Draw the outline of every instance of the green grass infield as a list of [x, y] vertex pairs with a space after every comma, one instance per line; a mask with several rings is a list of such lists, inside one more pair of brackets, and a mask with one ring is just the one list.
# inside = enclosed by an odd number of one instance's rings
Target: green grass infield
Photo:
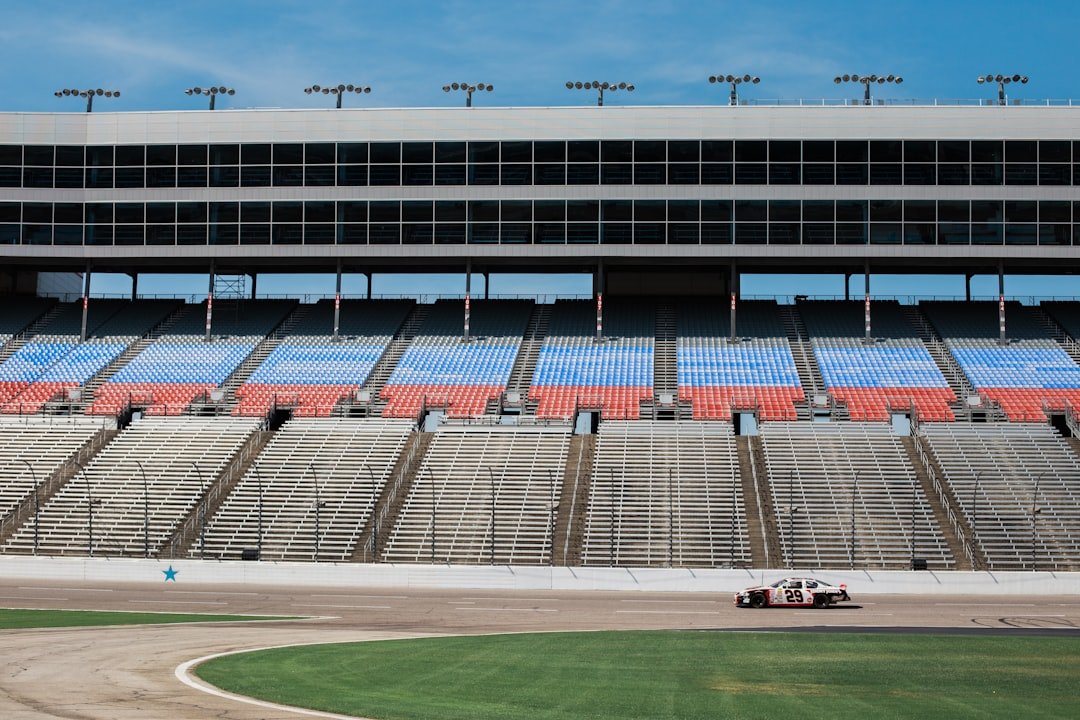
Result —
[[70, 627], [188, 623], [203, 622], [231, 622], [296, 619], [284, 616], [259, 616], [211, 614], [141, 612], [65, 610], [30, 609], [0, 609], [0, 630], [14, 629]]
[[228, 691], [285, 704], [385, 720], [418, 718], [464, 719], [656, 719], [789, 717], [810, 718], [978, 718], [997, 717], [1050, 718], [1075, 717], [1080, 703], [1080, 638], [867, 634], [752, 633], [683, 631], [525, 634], [388, 641], [281, 648], [222, 657], [204, 663], [195, 670], [200, 678]]

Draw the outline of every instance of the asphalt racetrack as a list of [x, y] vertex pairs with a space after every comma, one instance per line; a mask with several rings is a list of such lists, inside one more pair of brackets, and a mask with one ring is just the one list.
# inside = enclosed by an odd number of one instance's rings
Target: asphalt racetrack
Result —
[[0, 581], [0, 607], [308, 616], [305, 620], [241, 623], [0, 630], [0, 719], [40, 718], [103, 719], [152, 718], [300, 718], [313, 716], [247, 703], [203, 691], [180, 682], [175, 671], [182, 663], [217, 653], [281, 645], [449, 635], [614, 629], [669, 629], [849, 632], [931, 632], [1080, 636], [1080, 598], [1073, 596], [941, 596], [859, 595], [858, 588], [851, 586], [853, 601], [827, 609], [737, 609], [728, 594], [500, 591], [487, 590], [331, 588], [209, 585], [185, 586], [181, 583], [97, 584], [90, 586], [6, 579]]

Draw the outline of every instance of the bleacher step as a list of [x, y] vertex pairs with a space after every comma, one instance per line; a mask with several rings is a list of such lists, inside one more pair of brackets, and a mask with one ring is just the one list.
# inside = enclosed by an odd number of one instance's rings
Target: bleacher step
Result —
[[554, 550], [553, 565], [566, 566], [579, 566], [581, 562], [589, 495], [592, 479], [592, 470], [596, 447], [596, 435], [582, 434], [572, 436], [567, 458], [552, 541]]
[[759, 515], [764, 531], [764, 541], [766, 561], [763, 567], [774, 568], [784, 567], [784, 562], [779, 533], [776, 522], [776, 514], [772, 499], [772, 491], [769, 485], [763, 446], [760, 437], [754, 436], [748, 436], [748, 449], [756, 476], [753, 490], [761, 509]]
[[764, 509], [760, 500], [754, 462], [751, 457], [750, 436], [735, 436], [738, 455], [740, 480], [742, 491], [752, 567], [757, 568], [769, 567], [769, 555], [766, 544], [765, 525], [763, 521]]

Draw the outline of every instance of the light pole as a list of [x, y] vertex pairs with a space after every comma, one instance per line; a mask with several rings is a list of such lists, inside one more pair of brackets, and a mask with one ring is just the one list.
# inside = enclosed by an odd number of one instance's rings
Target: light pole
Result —
[[554, 476], [550, 468], [547, 471], [549, 479], [550, 496], [549, 517], [549, 564], [554, 566], [555, 539], [554, 536], [555, 530], [556, 514], [558, 506], [556, 502], [555, 491], [555, 483]]
[[263, 483], [259, 469], [258, 464], [254, 464], [253, 469], [256, 477], [258, 498], [257, 515], [257, 550], [260, 561], [262, 558], [263, 528]]
[[672, 471], [669, 467], [668, 476], [668, 521], [668, 568], [673, 567], [673, 530], [674, 520], [673, 497]]
[[760, 77], [747, 74], [740, 76], [727, 74], [729, 75], [713, 75], [708, 77], [708, 82], [712, 84], [721, 83], [726, 83], [730, 86], [729, 103], [732, 106], [738, 106], [738, 96], [737, 89], [738, 85], [743, 83], [756, 84], [760, 83]]
[[977, 535], [978, 503], [978, 494], [980, 487], [981, 475], [981, 471], [975, 473], [975, 481], [972, 492], [971, 513], [972, 547], [974, 547]]
[[569, 81], [565, 83], [565, 88], [570, 89], [587, 90], [594, 89], [598, 91], [597, 102], [597, 106], [603, 106], [604, 93], [620, 91], [632, 92], [636, 89], [633, 84], [622, 82], [617, 83], [611, 82], [602, 82], [594, 80], [595, 81]]
[[1037, 571], [1037, 546], [1036, 519], [1037, 515], [1041, 513], [1041, 508], [1037, 508], [1037, 500], [1041, 481], [1045, 473], [1037, 476], [1032, 493], [1031, 520], [1031, 545], [1032, 567], [1033, 572]]
[[850, 569], [854, 570], [856, 550], [856, 500], [858, 488], [859, 472], [856, 471], [854, 475], [851, 494], [851, 502], [850, 521], [851, 525], [850, 552]]
[[321, 509], [324, 505], [320, 497], [320, 491], [318, 479], [314, 469], [313, 464], [309, 464], [308, 469], [312, 475], [315, 493], [314, 509], [315, 513], [314, 542], [314, 561], [319, 563], [320, 555], [320, 538], [321, 534], [320, 513]]
[[430, 482], [431, 492], [431, 561], [433, 565], [436, 560], [436, 495], [435, 480], [432, 472], [429, 467], [428, 473]]
[[87, 500], [87, 518], [88, 540], [88, 556], [93, 557], [93, 512], [94, 502], [92, 494], [92, 490], [85, 466], [77, 460], [71, 461], [81, 470], [83, 477]]
[[875, 83], [880, 84], [891, 83], [896, 84], [900, 84], [904, 81], [902, 77], [893, 75], [850, 75], [847, 74], [834, 77], [834, 83], [839, 84], [846, 82], [859, 83], [864, 86], [864, 95], [863, 104], [868, 105], [872, 105], [870, 86]]
[[378, 485], [373, 471], [369, 465], [367, 469], [370, 478], [372, 487], [372, 502], [371, 517], [372, 527], [371, 531], [372, 549], [372, 563], [377, 562], [377, 543], [378, 537], [377, 532], [378, 516], [376, 512], [379, 494], [378, 489]]
[[609, 551], [609, 567], [615, 567], [615, 488], [613, 468], [609, 468], [609, 477], [610, 481], [609, 485], [610, 491], [609, 495], [610, 505], [610, 512]]
[[444, 92], [449, 93], [452, 91], [461, 91], [466, 93], [466, 107], [472, 107], [472, 96], [474, 92], [494, 92], [494, 86], [490, 84], [480, 83], [471, 84], [455, 82], [442, 87]]
[[186, 95], [205, 95], [209, 96], [209, 110], [215, 110], [216, 95], [234, 95], [236, 89], [222, 86], [218, 87], [203, 88], [198, 86], [184, 90]]
[[336, 95], [336, 108], [341, 110], [343, 97], [346, 93], [365, 94], [369, 94], [371, 90], [370, 86], [365, 86], [349, 84], [340, 84], [333, 87], [325, 87], [318, 85], [313, 85], [304, 89], [305, 94], [321, 93], [327, 95]]
[[149, 512], [148, 489], [148, 484], [145, 470], [142, 464], [138, 459], [133, 460], [140, 470], [142, 476], [144, 495], [143, 501], [144, 529], [144, 558], [149, 558], [150, 554], [149, 547]]
[[39, 490], [36, 478], [36, 473], [32, 465], [25, 459], [19, 457], [19, 461], [26, 465], [31, 474], [33, 486], [34, 510], [34, 546], [33, 555], [37, 555], [39, 544], [39, 519], [40, 515], [39, 494]]
[[107, 90], [100, 88], [82, 90], [65, 88], [54, 92], [55, 97], [81, 97], [87, 99], [87, 113], [92, 112], [93, 100], [95, 96], [101, 96], [109, 98], [120, 97], [120, 91], [116, 90]]
[[1009, 75], [1004, 75], [1000, 74], [994, 75], [987, 74], [976, 78], [978, 84], [998, 83], [998, 105], [1003, 106], [1007, 105], [1007, 99], [1005, 93], [1005, 85], [1012, 83], [1028, 84], [1030, 77], [1017, 74]]
[[490, 555], [490, 564], [495, 565], [495, 551], [496, 513], [496, 492], [495, 483], [492, 470], [488, 468], [489, 481], [490, 487], [490, 526], [491, 530]]
[[206, 507], [208, 488], [205, 483], [199, 465], [194, 461], [190, 461], [195, 469], [199, 479], [200, 486], [202, 489], [199, 512], [200, 522], [199, 536], [200, 554], [200, 559], [205, 559], [205, 540], [206, 518]]

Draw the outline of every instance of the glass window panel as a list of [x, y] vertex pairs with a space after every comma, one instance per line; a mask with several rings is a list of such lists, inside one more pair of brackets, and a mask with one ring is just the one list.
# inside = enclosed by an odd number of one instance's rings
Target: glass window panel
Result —
[[209, 228], [209, 244], [216, 245], [237, 245], [239, 242], [239, 225], [232, 224], [224, 225], [211, 225]]
[[176, 165], [176, 145], [151, 145], [146, 147], [146, 164], [152, 166]]
[[975, 163], [991, 163], [1000, 162], [1004, 159], [1003, 144], [1000, 140], [979, 140], [971, 142], [971, 160]]
[[767, 142], [762, 140], [735, 140], [734, 155], [736, 162], [766, 162], [767, 158], [768, 146]]
[[175, 167], [170, 166], [168, 167], [151, 167], [147, 168], [146, 177], [147, 187], [151, 188], [172, 187], [176, 187], [176, 179], [177, 175]]
[[180, 167], [177, 171], [177, 187], [206, 187], [208, 183], [208, 172], [206, 166], [198, 167]]
[[207, 245], [207, 227], [204, 223], [198, 225], [179, 225], [176, 229], [176, 243], [179, 245]]
[[435, 227], [435, 234], [434, 239], [436, 244], [465, 244], [466, 240], [466, 226], [463, 222], [458, 224], [437, 224]]
[[731, 200], [701, 200], [701, 217], [702, 221], [713, 222], [730, 222], [733, 218], [733, 206]]
[[240, 179], [242, 187], [268, 187], [271, 183], [271, 170], [270, 166], [241, 166], [241, 174]]
[[844, 140], [836, 142], [836, 160], [840, 163], [863, 163], [867, 162], [869, 158], [868, 145], [867, 141], [852, 141]]
[[1045, 140], [1038, 143], [1039, 162], [1063, 163], [1067, 163], [1071, 161], [1071, 143], [1068, 141], [1049, 141]]
[[369, 165], [368, 172], [369, 185], [374, 186], [401, 186], [400, 165]]
[[433, 201], [403, 201], [401, 210], [403, 222], [422, 223], [429, 223], [433, 221]]
[[371, 223], [395, 223], [400, 221], [400, 203], [397, 201], [371, 201], [369, 204], [369, 219]]
[[467, 202], [462, 200], [435, 201], [435, 220], [445, 222], [463, 222], [467, 220]]
[[84, 151], [82, 146], [57, 146], [55, 149], [55, 165], [70, 167], [77, 166], [81, 167], [84, 163]]
[[395, 245], [400, 244], [400, 224], [369, 224], [368, 237], [369, 244], [388, 245]]
[[782, 140], [769, 142], [769, 162], [797, 163], [801, 161], [801, 145], [800, 141]]
[[803, 220], [810, 222], [833, 222], [835, 219], [834, 201], [811, 200], [802, 202], [802, 208]]
[[495, 164], [487, 164], [483, 165], [475, 164], [468, 165], [469, 177], [469, 185], [498, 185], [499, 179], [499, 165]]
[[395, 142], [375, 142], [369, 144], [369, 163], [373, 163], [396, 164], [401, 162], [401, 143]]
[[767, 202], [763, 200], [736, 200], [734, 204], [735, 220], [740, 222], [751, 221], [763, 221], [767, 219]]
[[901, 201], [895, 200], [870, 200], [869, 205], [870, 221], [898, 221], [902, 220], [902, 211], [903, 207]]
[[814, 245], [830, 245], [835, 244], [835, 226], [831, 223], [804, 223], [802, 227], [803, 233], [803, 243]]
[[572, 163], [567, 165], [567, 185], [595, 185], [599, 184], [599, 164], [592, 164]]
[[501, 201], [501, 220], [504, 222], [532, 222], [532, 205], [531, 201], [525, 200]]
[[304, 203], [304, 221], [310, 223], [332, 223], [336, 221], [337, 217], [335, 205], [333, 201], [308, 201]]
[[434, 182], [434, 165], [404, 165], [402, 168], [402, 184], [405, 186], [431, 186]]
[[433, 244], [434, 240], [434, 226], [431, 224], [402, 224], [402, 244], [417, 245], [424, 245]]
[[176, 210], [175, 203], [169, 203], [154, 202], [146, 204], [146, 222], [154, 224], [176, 223]]
[[[0, 145], [0, 165], [22, 165], [23, 151], [23, 147], [18, 145]], [[104, 164], [112, 165], [111, 158], [109, 162]], [[88, 148], [88, 153], [90, 152], [90, 148]]]
[[304, 167], [304, 185], [310, 187], [332, 187], [335, 183], [335, 175], [336, 169], [331, 165], [308, 165]]
[[368, 186], [368, 165], [340, 165], [337, 169], [338, 177], [337, 182], [338, 186]]
[[367, 224], [347, 224], [340, 227], [340, 235], [339, 242], [343, 244], [358, 245], [367, 244], [368, 240], [367, 235]]
[[864, 200], [838, 200], [835, 207], [836, 219], [841, 222], [866, 222], [868, 218], [868, 202]]
[[1066, 186], [1071, 184], [1072, 169], [1071, 165], [1065, 164], [1041, 164], [1039, 167], [1039, 184], [1046, 186]]
[[970, 141], [952, 140], [938, 142], [938, 161], [946, 163], [966, 163], [971, 160]]
[[176, 208], [176, 218], [178, 223], [207, 223], [208, 211], [207, 203], [203, 202], [179, 202]]
[[605, 221], [628, 221], [632, 219], [633, 206], [631, 200], [601, 200], [602, 217], [601, 219]]
[[[27, 188], [53, 188], [54, 170], [52, 167], [26, 167], [23, 171], [23, 186]], [[141, 183], [136, 187], [142, 187]]]
[[936, 226], [931, 223], [904, 223], [904, 245], [931, 245], [936, 244]]
[[[19, 223], [21, 219], [21, 204], [17, 202], [0, 202], [0, 223], [10, 224], [11, 223]], [[110, 210], [111, 213], [111, 205]]]
[[768, 240], [769, 244], [778, 245], [792, 245], [800, 243], [800, 227], [798, 223], [769, 223], [768, 228]]
[[872, 223], [870, 225], [870, 244], [885, 245], [898, 245], [902, 243], [903, 235], [902, 226], [899, 222], [895, 223]]
[[87, 167], [85, 171], [85, 187], [90, 188], [99, 189], [104, 188], [108, 189], [114, 187], [114, 172], [112, 168]]
[[147, 245], [176, 245], [175, 225], [148, 225], [146, 228], [146, 239], [145, 241]]
[[696, 185], [701, 182], [700, 167], [697, 163], [673, 163], [668, 166], [668, 183], [676, 185]]
[[975, 245], [999, 245], [1003, 244], [1004, 236], [1004, 226], [1000, 223], [973, 223], [971, 227], [971, 242]]
[[114, 241], [115, 245], [119, 245], [136, 246], [145, 244], [145, 230], [143, 225], [131, 225], [127, 226], [118, 226], [114, 228]]
[[804, 164], [802, 169], [803, 177], [803, 183], [809, 185], [831, 185], [835, 184], [835, 165], [831, 164]]
[[734, 223], [734, 240], [735, 244], [767, 244], [767, 224], [763, 223]]
[[983, 186], [990, 185], [1001, 185], [1003, 182], [1003, 166], [1000, 164], [973, 164], [971, 167], [971, 184]]
[[[54, 166], [54, 161], [55, 150], [54, 146], [48, 145], [43, 146], [37, 145], [29, 145], [24, 148], [24, 165], [31, 166]], [[139, 149], [142, 149], [140, 145]]]
[[499, 143], [488, 141], [475, 142], [468, 143], [468, 162], [473, 163], [495, 163], [499, 162]]
[[703, 140], [701, 143], [701, 160], [704, 162], [722, 162], [729, 163], [734, 160], [733, 141], [729, 140]]
[[735, 184], [758, 184], [762, 185], [767, 184], [767, 165], [763, 163], [759, 164], [741, 163], [735, 163]]
[[701, 183], [704, 185], [729, 185], [733, 183], [734, 176], [733, 165], [729, 163], [703, 163], [701, 171]]
[[274, 187], [298, 187], [303, 185], [303, 165], [296, 165], [294, 166], [274, 166], [272, 174], [273, 180]]
[[657, 163], [662, 163], [667, 161], [667, 142], [658, 140], [640, 140], [634, 142], [634, 162]]
[[794, 185], [801, 184], [801, 166], [796, 163], [783, 164], [773, 163], [769, 163], [769, 184], [778, 185]]
[[1001, 223], [1003, 220], [1003, 205], [1002, 201], [993, 201], [977, 200], [971, 202], [971, 220], [975, 223]]
[[22, 238], [21, 243], [25, 245], [52, 245], [52, 224], [43, 225], [33, 224], [22, 224]]
[[185, 166], [200, 165], [208, 165], [208, 145], [199, 144], [197, 145], [180, 145], [177, 149], [177, 164]]
[[1037, 244], [1038, 238], [1038, 226], [1034, 224], [1007, 224], [1005, 228], [1005, 245], [1033, 245]]
[[307, 224], [303, 226], [303, 243], [309, 245], [330, 245], [335, 243], [335, 226], [332, 224]]
[[835, 159], [835, 145], [833, 141], [808, 140], [802, 143], [803, 162], [824, 163], [832, 163]]
[[1004, 201], [1004, 220], [1008, 223], [1035, 223], [1038, 219], [1038, 205], [1036, 201]]
[[905, 185], [932, 185], [936, 184], [936, 166], [932, 164], [906, 164], [904, 167], [904, 176], [903, 181]]
[[53, 211], [54, 215], [53, 222], [59, 224], [81, 224], [83, 221], [83, 208], [81, 204], [75, 203], [55, 203]]
[[696, 200], [669, 200], [667, 203], [667, 219], [671, 222], [697, 222], [700, 218], [700, 203]]
[[538, 164], [534, 166], [534, 183], [537, 185], [566, 185], [566, 166], [562, 164]]
[[284, 225], [274, 225], [272, 232], [272, 243], [275, 245], [299, 245], [303, 243], [303, 225], [299, 224], [286, 224]]
[[776, 222], [798, 222], [800, 219], [801, 209], [801, 205], [800, 201], [786, 200], [774, 200], [769, 202], [768, 220]]
[[23, 203], [23, 223], [44, 224], [53, 223], [53, 207], [51, 203]]
[[867, 244], [867, 227], [865, 223], [838, 223], [836, 226], [836, 243], [843, 245], [863, 245]]
[[903, 181], [902, 165], [898, 164], [885, 164], [873, 163], [870, 165], [869, 176], [871, 185], [900, 185]]
[[566, 159], [566, 143], [563, 141], [538, 141], [534, 143], [534, 161], [538, 163], [563, 163]]
[[271, 163], [271, 144], [243, 144], [241, 147], [241, 165], [266, 165]]
[[589, 222], [594, 222], [598, 219], [600, 203], [598, 200], [568, 200], [566, 206], [566, 216], [568, 221]]
[[467, 166], [462, 164], [435, 165], [435, 185], [465, 185], [467, 176]]
[[633, 165], [628, 164], [605, 164], [601, 165], [601, 184], [616, 184], [625, 185], [632, 184], [633, 180]]
[[546, 222], [534, 224], [534, 235], [536, 243], [547, 244], [565, 244], [566, 240], [566, 227], [565, 223], [561, 223]]
[[662, 223], [634, 223], [634, 244], [641, 245], [657, 245], [666, 243], [666, 225]]
[[434, 142], [405, 142], [402, 146], [402, 162], [406, 164], [430, 164], [434, 162]]
[[336, 159], [336, 149], [334, 143], [307, 143], [304, 147], [304, 162], [307, 164], [315, 164], [319, 165], [334, 164]]
[[502, 164], [500, 173], [502, 185], [511, 186], [516, 186], [529, 185], [531, 182], [532, 166], [528, 164]]
[[503, 223], [500, 227], [500, 244], [530, 244], [532, 241], [532, 226], [527, 223]]
[[902, 142], [893, 140], [875, 140], [870, 142], [870, 163], [898, 163], [902, 161]]
[[911, 140], [903, 142], [904, 152], [904, 162], [909, 163], [913, 162], [920, 163], [932, 163], [936, 161], [936, 142], [924, 140]]
[[696, 223], [670, 223], [667, 227], [667, 244], [692, 245], [700, 244], [700, 226]]
[[865, 185], [869, 184], [868, 166], [864, 164], [838, 164], [836, 168], [837, 175], [836, 180], [837, 185]]
[[1039, 222], [1044, 223], [1051, 223], [1070, 222], [1071, 218], [1071, 209], [1069, 201], [1041, 201], [1038, 203], [1039, 211]]
[[666, 166], [662, 164], [634, 164], [634, 183], [640, 185], [654, 185], [665, 184], [666, 178]]
[[1022, 163], [1033, 163], [1037, 162], [1038, 142], [1031, 140], [1009, 140], [1004, 142], [1004, 158], [1005, 162]]
[[606, 163], [620, 162], [623, 163], [629, 163], [633, 161], [633, 143], [630, 141], [621, 141], [607, 140], [601, 142], [601, 162]]
[[567, 239], [568, 244], [599, 244], [599, 224], [595, 223], [568, 223], [566, 227]]
[[532, 163], [532, 143], [527, 141], [508, 141], [501, 143], [501, 161], [505, 163]]
[[464, 163], [467, 161], [466, 142], [451, 141], [453, 142], [436, 142], [434, 150], [435, 163]]
[[83, 187], [83, 168], [67, 167], [59, 167], [55, 169], [54, 178], [54, 188], [78, 189]]
[[542, 221], [565, 221], [566, 215], [565, 201], [561, 200], [537, 200], [534, 204], [534, 219], [539, 222]]
[[1005, 166], [1005, 174], [1004, 176], [1006, 185], [1036, 185], [1038, 181], [1038, 172], [1037, 165], [1033, 164], [1011, 164], [1007, 163]]
[[1039, 224], [1039, 245], [1069, 245], [1072, 227], [1067, 224]]
[[[348, 223], [362, 223], [367, 221], [368, 217], [368, 203], [365, 201], [359, 201], [351, 200], [349, 201], [339, 201], [337, 204], [339, 222]], [[454, 201], [459, 203], [462, 207], [462, 220], [464, 216], [464, 201]]]
[[209, 204], [210, 218], [210, 223], [237, 223], [239, 220], [239, 210], [240, 204], [236, 202], [213, 202]]
[[133, 146], [117, 146], [115, 150], [115, 161], [117, 166], [140, 166], [145, 165], [145, 146], [139, 145]]
[[574, 163], [588, 163], [599, 162], [599, 141], [574, 140], [567, 143], [567, 161]]
[[711, 245], [726, 245], [733, 243], [732, 228], [732, 224], [708, 223], [701, 224], [701, 243]]
[[240, 146], [237, 144], [213, 144], [209, 146], [209, 164], [214, 165], [238, 165], [240, 161]]
[[668, 161], [673, 163], [678, 162], [692, 162], [697, 163], [700, 159], [700, 147], [701, 145], [699, 141], [675, 140], [667, 142]]
[[970, 218], [970, 202], [965, 200], [955, 201], [938, 201], [938, 221], [944, 223], [969, 222]]
[[937, 166], [938, 174], [938, 179], [937, 181], [939, 185], [969, 185], [971, 182], [969, 164], [941, 164]]
[[238, 166], [232, 167], [212, 167], [209, 174], [208, 182], [211, 187], [235, 187], [239, 186], [240, 180], [240, 171]]
[[970, 225], [961, 223], [938, 223], [938, 236], [939, 244], [948, 245], [966, 245], [970, 244]]
[[[114, 215], [116, 223], [141, 224], [145, 222], [145, 209], [143, 203], [117, 203], [114, 207]], [[26, 206], [24, 206], [24, 222], [25, 220]]]
[[241, 245], [266, 245], [270, 244], [270, 224], [245, 224], [240, 226], [239, 241]]
[[242, 223], [265, 223], [271, 221], [271, 210], [269, 202], [241, 202], [240, 217]]
[[368, 143], [337, 143], [337, 162], [340, 164], [366, 164], [368, 161]]
[[666, 218], [666, 205], [665, 201], [650, 200], [636, 200], [634, 203], [634, 220], [640, 222], [663, 222]]

